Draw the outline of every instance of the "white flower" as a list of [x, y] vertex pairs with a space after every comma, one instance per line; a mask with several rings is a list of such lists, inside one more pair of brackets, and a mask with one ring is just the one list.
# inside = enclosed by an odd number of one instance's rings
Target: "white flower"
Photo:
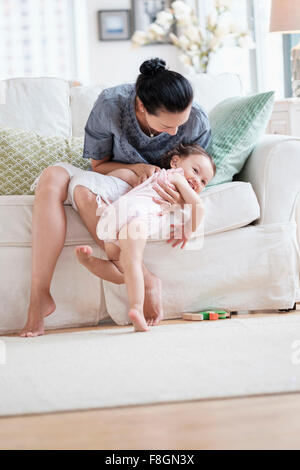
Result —
[[[240, 27], [233, 19], [229, 9], [233, 0], [214, 0], [215, 7], [209, 15], [207, 15], [205, 23], [206, 27], [202, 29], [199, 24], [199, 21], [190, 5], [181, 0], [172, 1], [171, 7], [157, 13], [157, 17], [154, 23], [151, 24], [146, 32], [142, 31], [136, 31], [132, 37], [133, 45], [143, 45], [155, 42], [162, 42], [164, 38], [168, 36], [172, 42], [182, 53], [179, 57], [181, 62], [192, 68], [197, 72], [202, 71], [206, 72], [211, 59], [211, 54], [217, 52], [217, 50], [227, 44], [226, 39], [227, 36], [234, 39], [234, 44], [240, 48], [250, 49], [255, 47], [250, 32], [245, 29]], [[179, 36], [170, 31], [172, 24], [176, 25]]]
[[188, 39], [185, 35], [180, 35], [178, 39], [179, 46], [183, 49], [187, 50], [190, 44], [190, 41]]
[[175, 14], [185, 14], [187, 15], [191, 13], [192, 9], [191, 7], [184, 2], [179, 0], [172, 2], [171, 7], [174, 11]]
[[193, 66], [197, 69], [199, 69], [200, 65], [200, 60], [199, 55], [194, 55], [192, 58], [192, 62]]
[[203, 41], [204, 37], [202, 31], [200, 27], [198, 27], [199, 40], [202, 41]]
[[214, 32], [215, 36], [221, 39], [222, 39], [230, 34], [230, 28], [228, 24], [222, 23], [224, 24], [219, 24]]
[[169, 36], [171, 40], [175, 46], [179, 46], [179, 42], [178, 38], [174, 33], [170, 33]]
[[154, 23], [152, 23], [151, 25], [150, 23], [148, 30], [148, 34], [151, 40], [160, 40], [164, 38], [165, 33], [164, 29], [160, 26]]
[[147, 43], [149, 39], [147, 34], [144, 31], [136, 30], [131, 39], [136, 45], [140, 45], [141, 46], [147, 44]]
[[244, 49], [254, 49], [255, 47], [255, 45], [250, 35], [246, 34], [248, 35], [242, 35], [238, 40], [238, 46]]
[[180, 61], [185, 65], [187, 66], [191, 66], [192, 65], [192, 61], [190, 57], [185, 54], [181, 54], [179, 57]]
[[216, 26], [217, 22], [217, 16], [215, 11], [207, 15], [207, 23], [210, 28], [214, 28]]
[[197, 54], [199, 51], [199, 46], [195, 44], [193, 45], [191, 45], [189, 49], [192, 55]]
[[194, 26], [191, 26], [186, 29], [185, 34], [191, 42], [198, 42], [200, 39], [199, 30], [198, 28]]
[[209, 42], [209, 48], [213, 50], [217, 48], [221, 43], [221, 42], [220, 38], [219, 38], [215, 36], [213, 36]]
[[216, 0], [215, 5], [218, 8], [229, 8], [232, 2], [232, 0]]
[[233, 34], [241, 34], [242, 30], [242, 29], [239, 25], [234, 22], [231, 22], [229, 26], [230, 32]]
[[172, 13], [171, 13], [167, 11], [160, 11], [157, 15], [155, 23], [165, 28], [169, 28], [173, 22], [174, 19]]
[[180, 13], [175, 13], [175, 17], [178, 25], [187, 27], [192, 24], [191, 19], [191, 18], [190, 14]]

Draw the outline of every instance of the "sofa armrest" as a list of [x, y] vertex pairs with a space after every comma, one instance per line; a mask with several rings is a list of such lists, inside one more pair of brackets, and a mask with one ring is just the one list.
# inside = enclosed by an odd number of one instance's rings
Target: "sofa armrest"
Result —
[[265, 135], [255, 149], [236, 179], [243, 181], [250, 182], [257, 196], [261, 212], [257, 224], [266, 224], [288, 222], [296, 219], [299, 231], [300, 225], [300, 138], [290, 136], [276, 135]]

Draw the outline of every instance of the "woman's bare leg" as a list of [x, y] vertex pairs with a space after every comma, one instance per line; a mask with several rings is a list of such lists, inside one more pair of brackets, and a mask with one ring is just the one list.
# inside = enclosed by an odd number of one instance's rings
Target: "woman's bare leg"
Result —
[[[153, 325], [157, 325], [163, 318], [162, 295], [162, 284], [160, 279], [148, 270], [144, 264], [142, 264], [145, 286], [145, 291], [144, 312], [146, 320]], [[86, 188], [82, 186], [76, 186], [74, 193], [74, 198], [80, 215], [91, 235], [97, 244], [104, 250], [104, 243], [97, 236], [96, 229], [99, 218], [96, 214], [98, 206], [96, 200], [96, 196]], [[116, 271], [110, 279], [105, 278], [111, 282], [119, 284], [123, 283], [118, 272]], [[119, 271], [123, 272], [121, 265], [117, 260], [113, 260]], [[89, 269], [87, 260], [86, 260], [84, 265]], [[106, 270], [106, 276], [108, 276], [108, 270]], [[90, 270], [94, 269], [92, 265]]]
[[66, 230], [66, 217], [63, 203], [67, 197], [67, 191], [69, 180], [69, 175], [67, 171], [60, 167], [48, 167], [42, 174], [35, 193], [32, 227], [32, 269], [30, 302], [27, 322], [20, 335], [24, 337], [38, 336], [44, 333], [44, 317], [50, 315], [55, 310], [56, 306], [50, 292], [50, 286], [56, 264], [64, 245]]
[[[136, 331], [148, 331], [148, 326], [143, 312], [144, 306], [144, 299], [145, 293], [144, 284], [144, 277], [142, 265], [143, 259], [143, 254], [146, 243], [146, 238], [147, 234], [146, 227], [142, 227], [137, 219], [136, 219], [128, 225], [130, 226], [125, 226], [120, 230], [119, 240], [121, 252], [120, 255], [120, 261], [124, 270], [124, 277], [129, 300], [130, 308], [128, 315], [133, 324]], [[127, 227], [134, 229], [138, 223], [139, 231], [138, 238], [131, 238], [130, 231], [127, 234]], [[123, 230], [126, 236], [123, 239], [122, 234]], [[135, 235], [137, 232], [135, 229]]]

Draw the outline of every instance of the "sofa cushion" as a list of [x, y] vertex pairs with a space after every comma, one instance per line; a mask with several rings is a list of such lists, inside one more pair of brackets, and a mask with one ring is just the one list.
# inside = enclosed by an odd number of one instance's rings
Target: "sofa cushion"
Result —
[[68, 81], [57, 78], [43, 78], [15, 78], [2, 81], [5, 87], [5, 93], [6, 103], [0, 105], [0, 127], [10, 127], [31, 130], [47, 135], [57, 135], [63, 137], [71, 137], [71, 116], [69, 102], [70, 87]]
[[194, 100], [206, 110], [207, 114], [219, 103], [224, 100], [233, 96], [242, 96], [242, 88], [241, 81], [238, 75], [226, 73], [216, 75], [206, 74], [202, 73], [203, 74], [185, 75], [192, 85], [194, 92]]
[[102, 85], [92, 86], [78, 86], [70, 88], [70, 101], [72, 120], [72, 135], [75, 137], [84, 137], [84, 129], [90, 113], [96, 100], [105, 87]]
[[[237, 181], [210, 188], [204, 191], [202, 195], [204, 201], [205, 211], [204, 234], [209, 235], [235, 229], [247, 225], [258, 218], [260, 214], [259, 206], [254, 192], [250, 183], [241, 182]], [[34, 196], [0, 196], [0, 246], [31, 246], [31, 235], [32, 213], [34, 200]], [[77, 213], [69, 205], [65, 205], [67, 217], [67, 226], [66, 245], [72, 245], [90, 243], [91, 237]]]
[[44, 169], [58, 161], [65, 161], [86, 170], [90, 168], [90, 162], [82, 158], [83, 150], [83, 138], [72, 138], [66, 139], [59, 136], [47, 136], [38, 134], [33, 131], [7, 128], [0, 128], [0, 195], [32, 195], [31, 186], [35, 179], [41, 172]]
[[209, 182], [208, 186], [214, 185], [231, 181], [234, 175], [240, 172], [247, 159], [264, 133], [272, 112], [275, 92], [267, 92], [244, 97], [235, 97], [227, 99], [220, 103], [209, 113], [209, 117], [212, 133], [212, 138], [207, 151], [214, 159], [217, 169], [216, 173], [213, 179]]

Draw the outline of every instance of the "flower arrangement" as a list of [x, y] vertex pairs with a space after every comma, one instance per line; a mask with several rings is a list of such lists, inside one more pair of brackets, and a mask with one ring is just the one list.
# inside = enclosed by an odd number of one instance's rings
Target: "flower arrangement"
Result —
[[[192, 8], [182, 0], [176, 0], [171, 5], [171, 7], [159, 12], [154, 23], [150, 24], [147, 31], [136, 30], [132, 37], [133, 46], [142, 46], [147, 44], [163, 42], [168, 36], [172, 43], [181, 51], [180, 60], [187, 66], [191, 67], [197, 73], [201, 72], [207, 73], [211, 58], [213, 54], [226, 45], [228, 39], [231, 39], [231, 44], [243, 48], [252, 49], [254, 45], [249, 31], [244, 30], [234, 22], [230, 10], [230, 4], [232, 0], [215, 0], [214, 11], [205, 17], [205, 28], [201, 28], [198, 18]], [[177, 35], [170, 31], [173, 26], [176, 26]]]

